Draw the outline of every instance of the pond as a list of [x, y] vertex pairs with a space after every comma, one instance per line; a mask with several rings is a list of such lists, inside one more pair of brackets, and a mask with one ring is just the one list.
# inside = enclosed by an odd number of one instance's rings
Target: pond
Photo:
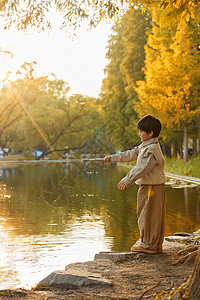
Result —
[[[81, 262], [93, 259], [95, 254], [101, 251], [128, 251], [139, 236], [136, 213], [136, 196], [138, 187], [134, 185], [122, 191], [118, 190], [116, 186], [119, 180], [125, 175], [128, 170], [124, 168], [118, 167], [113, 164], [75, 162], [71, 163], [51, 163], [38, 163], [0, 169], [0, 243], [1, 247], [0, 266], [0, 289], [21, 287], [28, 288], [32, 287], [54, 270], [64, 270], [66, 265], [75, 262]], [[174, 182], [168, 182], [166, 186], [166, 204], [167, 208], [166, 219], [166, 235], [170, 235], [176, 232], [193, 232], [200, 228], [200, 188], [192, 185], [178, 185]]]

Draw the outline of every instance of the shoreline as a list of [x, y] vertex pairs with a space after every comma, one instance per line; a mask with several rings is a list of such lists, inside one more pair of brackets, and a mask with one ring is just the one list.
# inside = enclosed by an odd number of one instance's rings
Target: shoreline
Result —
[[11, 299], [12, 296], [15, 300], [23, 299], [34, 300], [73, 300], [123, 300], [156, 299], [175, 299], [173, 298], [166, 298], [173, 287], [173, 293], [179, 290], [179, 286], [185, 285], [185, 290], [182, 286], [181, 293], [185, 292], [188, 280], [192, 273], [193, 267], [193, 261], [186, 264], [176, 263], [180, 257], [180, 252], [184, 252], [185, 244], [164, 240], [163, 247], [164, 252], [161, 254], [153, 254], [130, 252], [101, 252], [95, 255], [94, 260], [81, 263], [73, 263], [66, 266], [65, 270], [58, 270], [54, 271], [45, 278], [34, 288], [30, 290], [23, 289], [5, 290], [0, 290], [0, 299]]
[[[165, 176], [169, 178], [176, 179], [182, 181], [193, 183], [200, 185], [200, 178], [197, 178], [188, 176], [184, 176], [176, 174], [165, 172]], [[133, 166], [120, 163], [117, 163], [117, 165], [123, 167], [131, 169], [133, 168]]]

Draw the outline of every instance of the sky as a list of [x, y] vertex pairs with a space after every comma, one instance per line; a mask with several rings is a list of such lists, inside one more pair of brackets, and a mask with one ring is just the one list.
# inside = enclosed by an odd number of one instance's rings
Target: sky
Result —
[[111, 24], [101, 23], [95, 28], [89, 31], [83, 25], [75, 31], [76, 36], [69, 37], [66, 32], [60, 30], [55, 27], [52, 31], [46, 31], [39, 33], [37, 31], [31, 30], [27, 33], [25, 33], [16, 29], [4, 30], [0, 28], [0, 47], [4, 50], [10, 51], [14, 54], [13, 59], [8, 55], [4, 55], [0, 54], [0, 80], [4, 79], [7, 71], [10, 71], [14, 74], [24, 62], [28, 62], [37, 61], [36, 76], [44, 76], [50, 73], [54, 73], [58, 79], [62, 79], [67, 82], [71, 89], [70, 94], [74, 94], [78, 93], [94, 97], [98, 97], [101, 87], [102, 80], [105, 76], [104, 69], [108, 62], [105, 57], [106, 53], [106, 48], [108, 44], [108, 40], [111, 33]]

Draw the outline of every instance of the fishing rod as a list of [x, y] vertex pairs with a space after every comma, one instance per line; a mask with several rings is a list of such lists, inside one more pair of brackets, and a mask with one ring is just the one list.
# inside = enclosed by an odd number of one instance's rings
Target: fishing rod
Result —
[[104, 162], [104, 158], [83, 158], [82, 161], [86, 161], [84, 162], [91, 161], [99, 161]]

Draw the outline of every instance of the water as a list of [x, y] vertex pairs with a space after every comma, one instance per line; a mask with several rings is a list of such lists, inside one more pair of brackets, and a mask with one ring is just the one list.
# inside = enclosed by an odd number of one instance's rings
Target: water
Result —
[[[15, 167], [0, 169], [0, 254], [0, 289], [15, 287], [29, 288], [36, 285], [39, 281], [55, 270], [64, 270], [66, 265], [75, 262], [93, 260], [95, 254], [101, 251], [127, 251], [139, 237], [136, 214], [136, 202], [137, 186], [133, 185], [123, 191], [118, 190], [116, 186], [118, 181], [126, 174], [127, 170], [113, 165], [105, 165], [101, 163], [73, 163], [69, 164], [57, 163], [39, 163], [32, 165], [23, 165]], [[193, 232], [200, 228], [200, 195], [199, 188], [191, 185], [188, 187], [171, 182], [166, 188], [167, 196], [166, 235], [170, 235], [176, 232]]]

